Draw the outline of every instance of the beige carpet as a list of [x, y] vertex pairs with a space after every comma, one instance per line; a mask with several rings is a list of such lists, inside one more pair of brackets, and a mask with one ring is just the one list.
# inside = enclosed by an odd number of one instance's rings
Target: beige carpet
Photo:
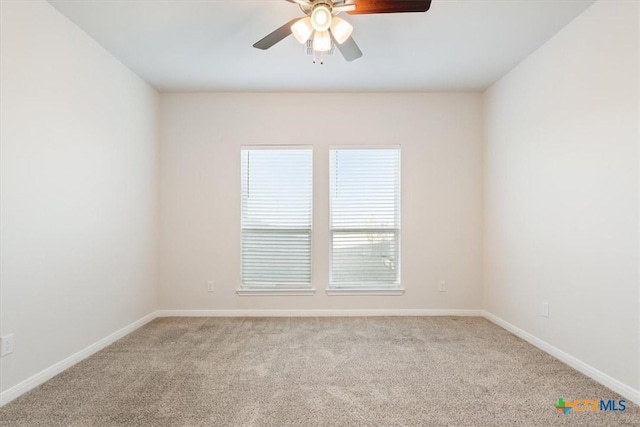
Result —
[[252, 425], [256, 426], [439, 425], [472, 426], [640, 425], [640, 408], [630, 405], [626, 412], [574, 413], [563, 415], [553, 407], [558, 399], [620, 399], [614, 393], [482, 318], [431, 318], [160, 318], [0, 409], [0, 426], [203, 426]]

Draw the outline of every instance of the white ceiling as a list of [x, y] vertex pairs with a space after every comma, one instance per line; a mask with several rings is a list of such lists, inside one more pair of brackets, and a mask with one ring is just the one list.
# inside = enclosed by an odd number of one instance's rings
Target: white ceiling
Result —
[[589, 6], [594, 0], [433, 0], [430, 12], [414, 14], [343, 15], [355, 28], [353, 36], [364, 53], [362, 58], [348, 64], [337, 52], [322, 65], [314, 64], [294, 38], [290, 36], [266, 52], [253, 48], [253, 43], [291, 19], [302, 15], [297, 5], [280, 0], [48, 0], [52, 5], [83, 29], [122, 62], [161, 92], [194, 91], [482, 91], [509, 71]]

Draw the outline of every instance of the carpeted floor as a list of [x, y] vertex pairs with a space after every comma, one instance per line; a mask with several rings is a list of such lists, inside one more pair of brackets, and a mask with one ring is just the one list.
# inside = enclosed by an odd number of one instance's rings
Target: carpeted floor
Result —
[[605, 425], [612, 426], [640, 425], [640, 408], [629, 403], [626, 412], [562, 413], [553, 408], [558, 399], [620, 399], [620, 396], [484, 319], [444, 317], [398, 318], [162, 318], [156, 320], [0, 409], [0, 426], [224, 426], [231, 425], [272, 426], [423, 425], [486, 426]]

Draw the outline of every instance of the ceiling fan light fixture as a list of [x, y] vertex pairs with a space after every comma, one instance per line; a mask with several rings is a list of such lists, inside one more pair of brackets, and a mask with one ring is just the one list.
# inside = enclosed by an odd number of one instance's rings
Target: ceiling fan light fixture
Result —
[[321, 4], [316, 6], [315, 7], [310, 15], [312, 28], [320, 32], [327, 31], [331, 25], [332, 21], [332, 15], [331, 11], [327, 5]]
[[314, 36], [313, 43], [313, 49], [318, 52], [326, 52], [331, 50], [331, 39], [330, 35], [328, 31], [317, 31]]
[[313, 33], [314, 30], [311, 24], [311, 20], [310, 16], [305, 18], [301, 19], [292, 25], [291, 30], [292, 33], [298, 42], [302, 44], [307, 42]]
[[334, 38], [338, 44], [342, 44], [349, 39], [353, 31], [353, 26], [343, 19], [334, 16], [330, 28]]

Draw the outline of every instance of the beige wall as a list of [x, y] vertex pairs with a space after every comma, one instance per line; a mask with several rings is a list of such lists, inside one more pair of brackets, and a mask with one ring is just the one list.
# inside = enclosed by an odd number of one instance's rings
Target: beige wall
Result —
[[0, 266], [0, 327], [2, 335], [14, 333], [15, 352], [0, 360], [0, 384], [2, 392], [156, 310], [157, 304], [156, 244], [157, 226], [157, 93], [110, 55], [94, 41], [44, 1], [1, 1], [0, 6], [1, 119], [0, 132], [1, 251]]
[[[161, 97], [161, 271], [160, 306], [166, 309], [481, 309], [481, 96], [477, 94], [345, 94], [166, 94]], [[240, 284], [240, 147], [244, 144], [311, 144], [314, 148], [314, 285], [318, 291], [314, 296], [288, 296], [246, 297], [234, 293]], [[328, 283], [328, 152], [330, 144], [402, 144], [402, 284], [406, 289], [405, 296], [327, 296], [324, 291]], [[447, 293], [436, 292], [439, 278], [449, 281]], [[207, 280], [215, 280], [215, 293], [206, 293]]]
[[[485, 245], [484, 306], [490, 312], [637, 390], [640, 385], [638, 368], [639, 350], [638, 204], [639, 86], [638, 2], [600, 1], [590, 8], [490, 89], [485, 96]], [[550, 302], [550, 318], [541, 317], [542, 301]]]

